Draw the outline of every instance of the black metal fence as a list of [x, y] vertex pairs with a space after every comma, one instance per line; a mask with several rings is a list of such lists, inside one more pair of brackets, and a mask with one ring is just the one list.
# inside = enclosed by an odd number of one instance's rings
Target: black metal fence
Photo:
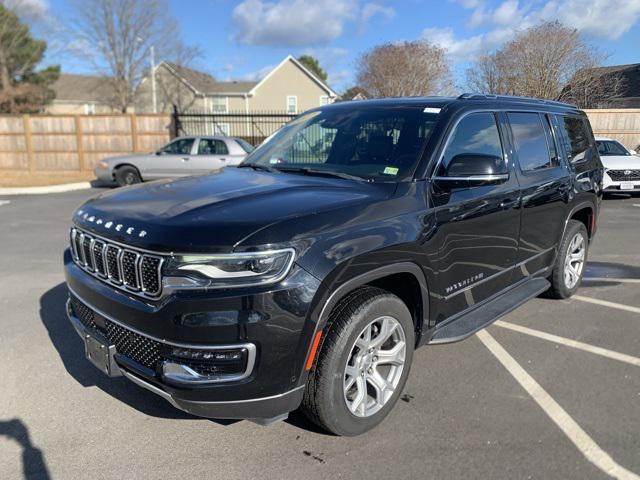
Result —
[[172, 121], [172, 136], [193, 135], [222, 135], [242, 138], [253, 145], [257, 145], [298, 115], [284, 112], [260, 112], [246, 113], [242, 112], [222, 113], [182, 112], [174, 111]]

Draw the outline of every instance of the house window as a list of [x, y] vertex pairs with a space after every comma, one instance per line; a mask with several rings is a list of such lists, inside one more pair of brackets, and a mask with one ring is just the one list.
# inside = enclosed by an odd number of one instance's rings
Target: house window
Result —
[[228, 113], [228, 97], [211, 97], [210, 101], [211, 105], [211, 109], [213, 113]]
[[87, 115], [91, 115], [95, 114], [95, 107], [96, 107], [95, 103], [87, 103], [85, 104], [84, 105], [84, 114]]
[[293, 114], [297, 113], [298, 110], [297, 105], [297, 96], [287, 96], [287, 104], [286, 102], [287, 109], [287, 113]]
[[319, 102], [320, 106], [328, 105], [330, 102], [330, 100], [329, 96], [320, 96], [320, 100]]

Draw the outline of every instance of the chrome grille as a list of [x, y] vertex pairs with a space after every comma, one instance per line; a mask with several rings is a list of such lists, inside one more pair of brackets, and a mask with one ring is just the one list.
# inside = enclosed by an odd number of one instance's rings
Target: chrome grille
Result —
[[114, 244], [106, 240], [72, 227], [70, 234], [71, 251], [75, 263], [96, 277], [114, 286], [145, 297], [158, 297], [161, 292], [161, 269], [164, 259], [160, 256], [150, 254]]
[[607, 173], [613, 181], [640, 181], [640, 170], [608, 170]]

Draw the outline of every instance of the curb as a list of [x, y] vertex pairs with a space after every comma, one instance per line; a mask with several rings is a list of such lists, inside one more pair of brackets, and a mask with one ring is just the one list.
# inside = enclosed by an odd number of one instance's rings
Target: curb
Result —
[[5, 195], [38, 195], [54, 193], [60, 193], [78, 190], [88, 189], [93, 188], [89, 182], [80, 182], [78, 183], [73, 183], [58, 185], [31, 187], [16, 187], [0, 188], [0, 196]]

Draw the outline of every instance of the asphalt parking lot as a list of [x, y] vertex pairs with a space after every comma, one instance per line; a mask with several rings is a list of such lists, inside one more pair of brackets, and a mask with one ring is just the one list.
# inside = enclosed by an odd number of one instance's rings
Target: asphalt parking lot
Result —
[[85, 360], [82, 344], [64, 315], [65, 291], [61, 257], [67, 242], [69, 220], [75, 207], [97, 190], [47, 195], [0, 197], [0, 312], [0, 478], [248, 478], [479, 478], [538, 479], [637, 478], [640, 468], [640, 197], [620, 196], [605, 200], [585, 282], [577, 297], [564, 301], [535, 299], [506, 316], [489, 329], [458, 344], [423, 348], [417, 352], [405, 393], [388, 419], [375, 430], [357, 438], [337, 438], [318, 431], [297, 412], [286, 421], [264, 428], [249, 422], [217, 422], [193, 417], [174, 409], [167, 402], [121, 378], [109, 380]]

